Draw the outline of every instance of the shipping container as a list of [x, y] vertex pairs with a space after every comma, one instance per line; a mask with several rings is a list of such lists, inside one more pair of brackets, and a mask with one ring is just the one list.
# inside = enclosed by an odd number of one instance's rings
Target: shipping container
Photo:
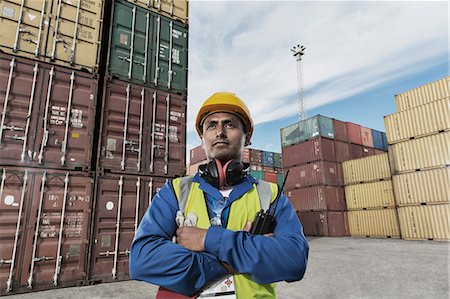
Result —
[[344, 142], [335, 140], [334, 143], [334, 147], [336, 155], [336, 161], [339, 162], [343, 162], [351, 159], [350, 152], [350, 146], [352, 146], [353, 145], [346, 142]]
[[334, 119], [333, 118], [334, 137], [335, 140], [341, 141], [346, 143], [350, 141], [348, 139], [347, 126], [345, 122]]
[[312, 211], [307, 212], [297, 212], [297, 215], [301, 222], [303, 227], [303, 231], [305, 235], [310, 236], [316, 236], [339, 237], [348, 236], [348, 227], [347, 212], [321, 211]]
[[368, 183], [345, 186], [345, 197], [348, 210], [371, 208], [395, 207], [394, 190], [393, 192], [392, 180], [383, 181]]
[[105, 82], [104, 91], [101, 136], [99, 147], [99, 167], [104, 171], [141, 174], [173, 177], [185, 174], [186, 106], [186, 101], [184, 97], [162, 91], [127, 83], [115, 79]]
[[208, 161], [206, 160], [191, 164], [190, 163], [187, 167], [186, 175], [195, 175], [197, 172], [200, 165], [208, 163]]
[[440, 132], [446, 130], [450, 130], [450, 98], [449, 98], [436, 101], [407, 110], [392, 114], [384, 117], [384, 121], [386, 129], [389, 144], [394, 144], [403, 141], [411, 139], [414, 137], [420, 137]]
[[361, 127], [360, 125], [349, 122], [347, 122], [347, 127], [348, 141], [351, 143], [355, 144], [362, 145]]
[[113, 5], [112, 22], [110, 32], [110, 44], [107, 69], [110, 74], [122, 80], [155, 88], [168, 90], [172, 92], [185, 94], [187, 87], [187, 52], [188, 30], [183, 24], [152, 12], [127, 1], [116, 0]]
[[188, 0], [127, 0], [127, 1], [148, 9], [155, 12], [176, 20], [178, 20], [184, 23], [188, 23]]
[[334, 211], [346, 211], [346, 204], [344, 194], [344, 190], [342, 187], [328, 186], [315, 186], [311, 187], [291, 190], [292, 191], [286, 191], [286, 195], [290, 201], [294, 209], [300, 211], [319, 211], [323, 210]]
[[358, 159], [371, 156], [375, 154], [375, 149], [360, 145], [354, 144], [349, 144], [350, 158], [351, 159]]
[[321, 115], [317, 115], [312, 117], [284, 128], [280, 129], [281, 135], [281, 143], [283, 147], [303, 142], [320, 136], [332, 139], [334, 139], [333, 119]]
[[190, 152], [190, 164], [195, 164], [202, 161], [206, 160], [206, 155], [204, 150], [202, 146], [200, 145], [196, 147], [191, 149]]
[[373, 138], [372, 133], [372, 129], [361, 126], [361, 135], [362, 145], [364, 146], [373, 148], [374, 146]]
[[417, 239], [421, 240], [425, 239], [434, 240], [450, 240], [450, 204], [436, 204], [432, 205], [423, 205], [403, 207], [398, 207], [398, 214], [400, 223], [400, 227], [403, 239]]
[[250, 173], [253, 177], [257, 179], [264, 180], [264, 175], [263, 171], [255, 170], [251, 170]]
[[86, 171], [90, 170], [91, 164], [97, 90], [98, 82], [89, 74], [41, 62], [37, 63], [30, 60], [11, 56], [4, 54], [0, 54], [0, 106], [2, 110], [0, 137], [0, 163], [4, 165], [13, 165]]
[[167, 180], [163, 178], [113, 174], [109, 174], [106, 176], [97, 178], [97, 186], [95, 204], [94, 224], [91, 238], [89, 281], [91, 284], [102, 282], [125, 280], [129, 279], [129, 255], [132, 241], [140, 221], [144, 214], [158, 188], [162, 187]]
[[382, 132], [372, 129], [372, 133], [374, 148], [380, 150], [384, 150], [385, 148], [385, 146], [383, 138], [383, 132]]
[[280, 187], [280, 189], [282, 185], [283, 186], [284, 175], [283, 172], [279, 172], [277, 173], [278, 177], [278, 184]]
[[57, 287], [72, 286], [83, 284], [86, 280], [87, 258], [94, 180], [85, 173], [56, 170], [16, 167], [18, 168], [3, 168], [0, 187], [0, 216], [2, 241], [0, 245], [0, 258], [3, 262], [0, 266], [0, 282], [6, 289], [2, 288], [0, 295], [5, 291], [14, 292], [49, 289]]
[[274, 153], [274, 166], [277, 168], [281, 168], [283, 167], [282, 158], [282, 154], [280, 153]]
[[251, 170], [254, 171], [261, 171], [262, 173], [263, 169], [262, 171], [262, 166], [256, 165], [251, 165]]
[[[249, 163], [250, 165], [251, 160], [251, 156], [250, 151], [252, 150], [248, 148], [244, 148], [242, 152], [241, 157], [242, 162], [247, 163]], [[206, 159], [206, 156], [205, 157]]]
[[345, 185], [348, 185], [356, 183], [369, 182], [383, 180], [391, 178], [391, 173], [389, 165], [388, 154], [380, 154], [360, 159], [347, 161], [342, 163], [344, 180]]
[[318, 138], [301, 143], [282, 148], [282, 152], [283, 166], [285, 168], [310, 162], [317, 161], [328, 161], [332, 162], [336, 161], [336, 154], [334, 146], [334, 142], [335, 141], [320, 137]]
[[411, 205], [418, 205], [426, 203], [450, 203], [450, 168], [442, 168], [415, 172], [393, 176], [393, 183], [396, 202], [398, 206]]
[[264, 174], [264, 179], [265, 181], [277, 184], [278, 182], [278, 174], [274, 172], [263, 172]]
[[450, 77], [446, 77], [441, 79], [440, 79], [416, 88], [410, 90], [402, 93], [395, 96], [397, 111], [399, 112], [413, 108], [434, 101], [443, 99], [450, 98]]
[[389, 209], [360, 210], [358, 211], [348, 211], [348, 221], [351, 236], [368, 237], [381, 237], [400, 238], [400, 231], [397, 211], [394, 207]]
[[66, 1], [56, 0], [46, 1], [2, 0], [0, 4], [0, 21], [2, 28], [0, 35], [0, 49], [4, 52], [11, 54], [55, 64], [96, 73], [99, 65], [104, 4], [104, 0], [92, 1]]
[[250, 164], [255, 165], [262, 166], [262, 151], [260, 150], [254, 149], [250, 149]]
[[390, 160], [393, 173], [421, 170], [443, 166], [450, 165], [450, 131], [437, 134], [394, 144], [390, 146], [389, 153]]
[[296, 166], [289, 168], [290, 172], [286, 182], [286, 190], [292, 190], [298, 188], [300, 188], [317, 185], [322, 185], [339, 186], [338, 164], [334, 162], [319, 161], [319, 162], [310, 163]]
[[262, 165], [265, 166], [274, 167], [274, 152], [262, 151]]

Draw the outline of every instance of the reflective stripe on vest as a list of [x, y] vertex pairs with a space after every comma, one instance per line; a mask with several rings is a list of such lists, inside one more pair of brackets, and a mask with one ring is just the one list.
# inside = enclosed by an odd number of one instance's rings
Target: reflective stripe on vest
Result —
[[[279, 187], [275, 184], [259, 180], [257, 185], [231, 204], [227, 228], [234, 231], [242, 230], [248, 221], [253, 221], [256, 214], [262, 209], [267, 210], [277, 195]], [[192, 177], [185, 177], [172, 180], [172, 185], [176, 196], [179, 202], [180, 211], [183, 211], [186, 216], [187, 212], [196, 214], [198, 218], [197, 227], [206, 229], [210, 227], [209, 217], [207, 207], [204, 199], [203, 192], [199, 187], [199, 183], [192, 181]], [[234, 275], [234, 279], [236, 287], [236, 294], [237, 298], [275, 298], [275, 284], [258, 284], [252, 280], [249, 275], [245, 274]]]

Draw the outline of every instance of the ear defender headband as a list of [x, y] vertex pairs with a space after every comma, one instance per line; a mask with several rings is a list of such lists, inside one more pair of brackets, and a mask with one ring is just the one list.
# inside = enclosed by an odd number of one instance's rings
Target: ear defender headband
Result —
[[207, 163], [199, 166], [198, 170], [201, 176], [209, 183], [217, 188], [221, 189], [225, 186], [232, 186], [238, 183], [249, 173], [250, 169], [250, 164], [242, 162], [238, 160], [230, 160], [223, 165], [221, 163], [219, 159], [215, 159]]

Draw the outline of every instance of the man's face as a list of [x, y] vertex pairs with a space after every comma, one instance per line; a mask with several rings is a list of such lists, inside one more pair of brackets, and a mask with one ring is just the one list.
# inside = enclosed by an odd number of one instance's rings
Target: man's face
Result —
[[208, 159], [219, 159], [222, 163], [231, 159], [236, 159], [240, 160], [242, 151], [245, 145], [248, 134], [244, 133], [243, 125], [240, 119], [234, 114], [223, 112], [219, 112], [210, 115], [205, 119], [203, 125], [202, 146]]

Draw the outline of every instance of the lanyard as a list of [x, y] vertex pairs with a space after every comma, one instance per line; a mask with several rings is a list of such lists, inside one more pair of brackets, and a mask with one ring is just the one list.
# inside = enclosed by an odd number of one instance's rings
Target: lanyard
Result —
[[213, 226], [219, 226], [226, 227], [227, 225], [230, 206], [225, 208], [228, 200], [228, 197], [215, 198], [203, 191], [204, 197], [210, 220], [210, 224]]

